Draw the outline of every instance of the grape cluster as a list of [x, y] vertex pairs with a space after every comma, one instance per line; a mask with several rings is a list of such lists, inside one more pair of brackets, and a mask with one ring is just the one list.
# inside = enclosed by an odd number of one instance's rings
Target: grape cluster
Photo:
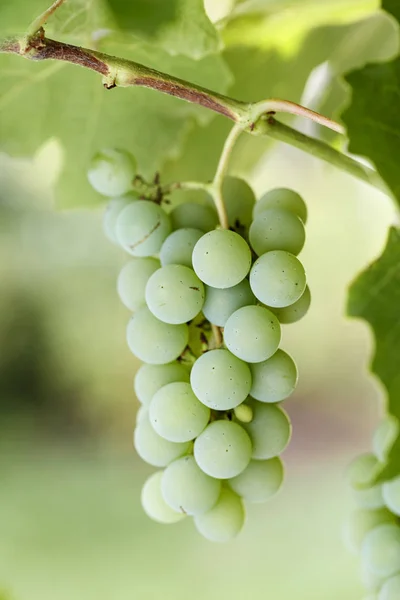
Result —
[[400, 476], [384, 483], [374, 483], [377, 474], [386, 463], [389, 452], [399, 433], [399, 425], [396, 419], [390, 416], [380, 423], [375, 432], [373, 439], [373, 452], [358, 456], [349, 466], [347, 477], [357, 507], [350, 516], [344, 531], [346, 544], [349, 550], [361, 556], [362, 578], [364, 586], [369, 590], [365, 600], [400, 600]]
[[231, 229], [218, 229], [218, 216], [212, 204], [189, 202], [170, 208], [161, 195], [151, 197], [133, 193], [134, 161], [121, 152], [120, 159], [114, 154], [101, 153], [95, 158], [88, 179], [101, 194], [118, 196], [110, 200], [104, 218], [105, 234], [132, 256], [118, 276], [117, 288], [121, 300], [133, 314], [127, 326], [127, 342], [130, 349], [143, 363], [135, 377], [134, 388], [141, 405], [134, 434], [134, 447], [143, 460], [160, 469], [147, 480], [142, 491], [142, 507], [152, 519], [162, 523], [173, 523], [191, 514], [198, 532], [211, 541], [228, 542], [242, 529], [245, 516], [243, 502], [264, 502], [277, 493], [283, 483], [284, 467], [280, 457], [291, 437], [291, 422], [279, 403], [289, 397], [296, 387], [298, 375], [294, 360], [280, 348], [281, 325], [296, 322], [308, 311], [310, 295], [303, 266], [296, 256], [302, 249], [305, 239], [306, 205], [298, 194], [288, 189], [277, 189], [267, 192], [256, 204], [254, 193], [245, 181], [234, 177], [225, 177], [222, 192]]

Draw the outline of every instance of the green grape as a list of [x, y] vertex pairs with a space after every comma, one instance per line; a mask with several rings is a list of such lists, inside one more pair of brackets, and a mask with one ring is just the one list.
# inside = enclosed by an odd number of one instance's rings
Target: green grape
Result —
[[205, 234], [196, 244], [194, 248], [192, 257], [194, 270], [200, 279], [207, 285], [217, 288], [228, 288], [236, 285], [242, 281], [248, 273], [251, 265], [251, 252], [249, 247], [245, 240], [238, 234], [232, 231], [219, 229]]
[[194, 228], [206, 232], [213, 230], [218, 224], [218, 216], [215, 210], [208, 206], [192, 202], [186, 202], [175, 207], [169, 214], [173, 229], [176, 230], [186, 228]]
[[220, 420], [211, 422], [200, 435], [196, 439], [194, 445], [194, 456], [197, 463], [203, 471], [212, 477], [219, 479], [226, 479], [234, 477], [243, 471], [250, 462], [252, 451], [252, 445], [249, 436], [243, 428], [238, 424], [234, 422], [225, 420]]
[[123, 247], [128, 252], [134, 256], [150, 256], [159, 252], [164, 241], [171, 231], [171, 224], [168, 216], [159, 205], [149, 201], [141, 200], [131, 204], [123, 209], [117, 218], [116, 227], [116, 234], [118, 241]]
[[302, 295], [297, 301], [290, 305], [286, 307], [280, 308], [269, 308], [276, 316], [282, 324], [290, 324], [294, 323], [298, 321], [304, 317], [308, 311], [311, 303], [311, 297], [310, 290], [307, 285]]
[[256, 199], [253, 190], [246, 181], [240, 178], [231, 176], [226, 176], [223, 182], [222, 189], [222, 194], [228, 218], [229, 226], [235, 228], [248, 228], [252, 221], [252, 214]]
[[361, 564], [361, 579], [363, 586], [373, 593], [378, 593], [385, 579], [375, 574], [370, 570], [366, 564]]
[[87, 174], [89, 182], [94, 189], [102, 195], [111, 197], [123, 195], [132, 188], [132, 183], [136, 173], [136, 161], [130, 153], [124, 150], [110, 148], [106, 148], [96, 153], [92, 159]]
[[187, 453], [190, 447], [190, 443], [179, 443], [171, 442], [163, 438], [156, 433], [151, 425], [147, 412], [141, 418], [134, 432], [134, 446], [139, 456], [146, 462], [157, 467], [164, 467], [168, 465], [173, 461]]
[[209, 322], [220, 327], [224, 327], [229, 317], [237, 310], [242, 307], [255, 304], [256, 300], [251, 290], [248, 280], [245, 279], [235, 286], [223, 289], [207, 286], [205, 286], [205, 300], [202, 311]]
[[152, 274], [147, 283], [145, 294], [147, 305], [151, 312], [159, 319], [165, 323], [178, 325], [188, 322], [197, 316], [201, 310], [204, 302], [204, 286], [193, 270], [185, 266], [171, 264], [162, 267], [153, 274]]
[[287, 353], [279, 349], [268, 359], [259, 363], [254, 363], [250, 365], [252, 377], [252, 386], [250, 391], [250, 395], [257, 400], [268, 403], [274, 403], [282, 401], [291, 395], [296, 387], [298, 379], [298, 374], [296, 365], [293, 360]]
[[386, 509], [371, 510], [365, 509], [355, 509], [350, 516], [344, 528], [344, 541], [349, 551], [355, 554], [359, 553], [364, 539], [368, 532], [380, 525], [394, 521], [394, 516]]
[[303, 247], [305, 242], [305, 231], [303, 223], [300, 218], [296, 215], [284, 209], [272, 208], [264, 211], [256, 217], [249, 229], [249, 238], [250, 244], [257, 255], [261, 255], [274, 250], [280, 250], [289, 252], [294, 255], [299, 254]]
[[181, 520], [186, 517], [183, 513], [174, 511], [165, 501], [161, 492], [161, 482], [163, 474], [163, 471], [158, 471], [149, 477], [144, 484], [141, 494], [141, 504], [146, 514], [153, 520], [163, 524], [171, 524]]
[[217, 410], [226, 410], [233, 409], [244, 401], [247, 397], [249, 393], [251, 385], [251, 375], [248, 365], [233, 355], [228, 350], [222, 349], [215, 349], [205, 353], [197, 359], [192, 368], [190, 381], [194, 392], [199, 400], [208, 407]]
[[277, 351], [281, 338], [281, 328], [278, 320], [272, 312], [265, 308], [260, 306], [246, 306], [237, 310], [230, 316], [225, 325], [224, 332], [224, 341], [226, 346], [230, 352], [239, 358], [249, 363], [256, 363], [261, 362], [269, 358]]
[[261, 403], [250, 398], [247, 402], [253, 411], [253, 418], [251, 422], [242, 424], [243, 428], [247, 431], [252, 443], [252, 458], [258, 460], [267, 460], [279, 456], [286, 448], [290, 441], [292, 430], [291, 424], [288, 415], [280, 406]]
[[150, 311], [147, 306], [143, 306], [133, 315], [128, 323], [127, 332], [127, 343], [132, 353], [144, 362], [152, 364], [167, 364], [176, 359], [181, 355], [187, 344], [188, 340], [188, 328], [186, 324], [173, 325], [165, 323], [156, 318]]
[[265, 502], [275, 495], [280, 489], [283, 483], [284, 477], [284, 469], [282, 461], [277, 457], [269, 460], [251, 460], [249, 464], [243, 472], [228, 481], [231, 488], [246, 501], [254, 503]]
[[400, 526], [393, 524], [384, 524], [374, 529], [367, 534], [362, 544], [361, 555], [363, 564], [371, 571], [373, 575], [384, 578], [389, 578], [396, 574], [400, 571]]
[[116, 221], [121, 211], [127, 206], [133, 202], [138, 200], [137, 196], [133, 191], [122, 196], [111, 199], [108, 203], [104, 212], [103, 219], [103, 229], [106, 236], [109, 240], [115, 244], [119, 244], [116, 234]]
[[306, 286], [306, 279], [304, 267], [296, 257], [285, 251], [278, 250], [265, 253], [259, 257], [253, 265], [250, 274], [250, 285], [253, 292], [257, 299], [268, 306], [278, 308], [286, 307], [296, 302], [302, 295]]
[[360, 508], [373, 509], [383, 508], [384, 504], [382, 493], [382, 485], [379, 484], [373, 485], [372, 482], [380, 467], [379, 462], [374, 455], [370, 453], [366, 453], [355, 458], [347, 469], [347, 479], [352, 489], [352, 493], [355, 500]]
[[156, 258], [147, 257], [145, 258], [134, 258], [124, 265], [118, 277], [117, 284], [117, 291], [121, 300], [126, 307], [132, 311], [136, 310], [141, 306], [145, 304], [145, 290], [147, 282], [152, 274], [160, 268], [160, 263]]
[[136, 415], [136, 424], [138, 425], [148, 414], [148, 408], [142, 405], [138, 408]]
[[135, 393], [138, 399], [143, 405], [148, 406], [156, 392], [164, 386], [173, 382], [189, 382], [190, 378], [189, 371], [181, 364], [177, 362], [172, 362], [167, 364], [144, 364], [140, 367], [135, 376], [134, 385]]
[[400, 517], [400, 476], [397, 477], [382, 484], [382, 489], [383, 499], [386, 505], [392, 513]]
[[400, 574], [398, 574], [385, 581], [381, 589], [377, 600], [400, 600]]
[[156, 392], [150, 404], [149, 411], [150, 422], [157, 433], [166, 439], [175, 442], [184, 442], [192, 440], [200, 434], [205, 429], [210, 417], [210, 409], [200, 402], [195, 396], [189, 383], [181, 382], [174, 382], [166, 385]]
[[298, 216], [303, 222], [305, 224], [307, 220], [307, 207], [304, 201], [298, 193], [290, 189], [284, 188], [277, 188], [266, 192], [255, 205], [253, 212], [253, 218], [255, 218], [263, 212], [264, 210], [272, 208], [278, 208], [290, 211]]
[[197, 464], [193, 456], [186, 456], [171, 463], [164, 472], [162, 479], [161, 486], [162, 494], [164, 499], [171, 508], [179, 512], [191, 515], [199, 515], [205, 513], [215, 505], [219, 497], [221, 489], [221, 482], [209, 476], [202, 471]]
[[237, 420], [243, 423], [249, 423], [252, 421], [253, 417], [253, 411], [251, 407], [247, 404], [243, 403], [235, 408], [234, 409], [234, 414]]
[[210, 541], [224, 543], [229, 542], [237, 536], [243, 527], [245, 520], [245, 511], [241, 499], [231, 489], [223, 488], [218, 501], [214, 507], [203, 515], [195, 516], [194, 522], [197, 529], [200, 534]]
[[387, 415], [380, 423], [376, 429], [372, 440], [373, 451], [377, 458], [382, 462], [386, 462], [390, 451], [399, 434], [399, 423], [397, 419], [391, 415]]
[[170, 264], [177, 264], [192, 268], [192, 255], [194, 246], [197, 242], [204, 234], [200, 229], [188, 228], [183, 228], [172, 232], [166, 239], [163, 244], [160, 251], [160, 259], [162, 266]]

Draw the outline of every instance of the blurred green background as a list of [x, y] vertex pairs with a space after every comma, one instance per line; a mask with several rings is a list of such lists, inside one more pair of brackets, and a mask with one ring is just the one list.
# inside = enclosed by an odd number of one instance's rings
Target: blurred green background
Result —
[[[358, 561], [346, 553], [341, 540], [342, 523], [353, 505], [342, 474], [347, 463], [358, 453], [368, 449], [370, 436], [384, 405], [380, 385], [367, 373], [373, 342], [366, 325], [345, 318], [346, 288], [359, 271], [383, 249], [388, 225], [397, 219], [391, 201], [379, 192], [294, 149], [245, 138], [235, 153], [232, 171], [247, 177], [259, 195], [274, 186], [289, 186], [303, 194], [309, 208], [308, 237], [301, 258], [306, 268], [313, 298], [312, 309], [302, 322], [285, 328], [282, 345], [297, 361], [300, 373], [298, 390], [285, 404], [294, 424], [293, 440], [285, 455], [287, 470], [286, 484], [279, 496], [266, 505], [249, 506], [246, 528], [233, 544], [214, 545], [199, 537], [189, 519], [169, 527], [150, 522], [140, 508], [140, 486], [151, 471], [135, 454], [131, 442], [137, 404], [131, 383], [138, 365], [125, 344], [125, 326], [130, 315], [117, 298], [115, 281], [127, 257], [104, 238], [101, 222], [103, 208], [55, 211], [52, 187], [63, 159], [60, 143], [53, 138], [41, 146], [33, 159], [14, 159], [0, 153], [0, 559], [0, 598], [10, 600], [201, 600], [241, 600], [245, 598], [283, 600], [362, 600]], [[204, 128], [194, 124], [182, 149], [182, 158], [171, 159], [163, 171], [165, 180], [211, 172], [228, 124], [219, 116]], [[290, 57], [287, 74], [296, 73], [296, 45], [301, 35], [322, 36], [323, 11], [313, 10], [314, 20], [297, 24], [296, 13], [286, 12], [286, 19], [267, 14], [263, 31], [254, 21], [248, 29], [265, 41], [273, 23], [279, 22], [282, 38], [268, 39], [271, 46], [281, 43], [280, 53]], [[302, 95], [305, 102], [325, 107], [328, 114], [337, 106], [338, 79], [327, 77], [325, 66], [316, 73], [307, 65], [302, 82], [294, 82], [289, 95]], [[349, 2], [347, 17], [350, 23], [375, 9], [374, 2]], [[328, 59], [337, 67], [340, 57], [349, 57], [345, 45], [335, 42]], [[225, 56], [232, 69], [242, 59], [236, 41]], [[336, 8], [329, 17], [335, 23], [346, 18], [339, 2], [331, 2]], [[313, 67], [328, 60], [324, 43], [312, 61]], [[238, 19], [227, 32], [227, 39], [235, 40], [241, 25]], [[243, 82], [250, 97], [259, 93], [256, 83]], [[273, 80], [273, 95], [284, 95], [282, 81]], [[371, 51], [372, 36], [359, 57], [361, 65]], [[208, 8], [220, 17], [224, 10], [210, 1]], [[77, 164], [76, 169], [85, 170], [87, 165]]]

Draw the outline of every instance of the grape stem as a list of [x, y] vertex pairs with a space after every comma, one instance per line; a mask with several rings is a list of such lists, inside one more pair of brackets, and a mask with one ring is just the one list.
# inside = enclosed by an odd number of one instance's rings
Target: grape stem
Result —
[[[89, 49], [46, 38], [43, 26], [51, 15], [63, 4], [64, 0], [56, 0], [50, 7], [32, 23], [25, 35], [0, 41], [0, 53], [16, 54], [32, 61], [55, 60], [71, 63], [94, 71], [100, 74], [105, 88], [140, 86], [150, 88], [171, 95], [207, 108], [233, 120], [236, 124], [226, 142], [214, 181], [206, 187], [211, 192], [215, 201], [222, 226], [227, 227], [226, 212], [223, 205], [221, 191], [221, 184], [234, 143], [242, 130], [255, 135], [266, 135], [297, 147], [328, 162], [387, 193], [387, 189], [376, 171], [363, 165], [352, 157], [341, 153], [321, 141], [303, 134], [275, 120], [274, 116], [277, 112], [281, 112], [309, 119], [340, 134], [345, 133], [342, 125], [324, 116], [296, 103], [279, 99], [268, 99], [252, 103], [240, 101], [134, 62]], [[189, 182], [178, 185], [182, 189], [206, 189], [197, 184], [191, 187]]]

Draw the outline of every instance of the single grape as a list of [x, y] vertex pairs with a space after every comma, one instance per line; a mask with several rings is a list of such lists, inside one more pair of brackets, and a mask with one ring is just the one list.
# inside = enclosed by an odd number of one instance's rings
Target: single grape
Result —
[[355, 458], [349, 466], [346, 473], [347, 479], [352, 489], [352, 493], [355, 500], [360, 508], [373, 509], [384, 507], [384, 503], [382, 493], [382, 484], [377, 484], [373, 485], [373, 480], [380, 467], [379, 462], [374, 455], [370, 453], [366, 453]]
[[378, 526], [387, 523], [394, 522], [394, 517], [388, 510], [384, 509], [371, 510], [365, 509], [355, 509], [351, 514], [348, 521], [345, 525], [343, 535], [345, 544], [349, 551], [357, 555], [361, 549], [362, 543], [367, 533]]
[[116, 234], [118, 241], [123, 247], [128, 252], [134, 256], [150, 256], [159, 252], [164, 241], [171, 231], [171, 224], [168, 216], [159, 205], [149, 201], [141, 200], [131, 204], [123, 209], [117, 218], [116, 227]]
[[136, 162], [133, 156], [127, 151], [113, 148], [106, 148], [96, 153], [92, 159], [87, 174], [89, 182], [94, 189], [102, 195], [111, 197], [123, 195], [132, 188], [132, 183], [136, 173]]
[[385, 580], [386, 579], [373, 573], [364, 562], [361, 565], [361, 580], [364, 587], [372, 593], [378, 593], [382, 585]]
[[251, 385], [251, 375], [248, 365], [233, 355], [228, 350], [222, 349], [215, 349], [205, 353], [197, 359], [192, 368], [190, 381], [194, 392], [199, 400], [208, 407], [217, 410], [226, 410], [234, 408], [243, 402], [247, 397], [249, 393]]
[[297, 368], [293, 360], [287, 353], [279, 348], [270, 358], [262, 362], [250, 364], [250, 368], [252, 376], [252, 385], [249, 393], [254, 398], [262, 402], [271, 403], [279, 402], [290, 396], [296, 388], [298, 377]]
[[195, 396], [189, 383], [179, 382], [174, 382], [166, 385], [156, 392], [150, 404], [149, 411], [150, 422], [157, 433], [169, 441], [178, 442], [183, 442], [192, 440], [196, 437], [205, 429], [210, 417], [210, 409], [200, 402]]
[[251, 460], [245, 470], [234, 478], [228, 480], [230, 487], [240, 496], [246, 501], [254, 503], [265, 502], [275, 495], [280, 489], [283, 483], [284, 477], [284, 469], [282, 461], [278, 457], [268, 460]]
[[245, 240], [238, 234], [232, 231], [219, 229], [205, 234], [196, 244], [194, 248], [192, 257], [194, 270], [200, 279], [207, 285], [217, 288], [228, 288], [236, 285], [242, 281], [248, 273], [251, 265], [251, 252], [249, 247]]
[[190, 378], [188, 369], [178, 362], [170, 362], [172, 363], [158, 365], [148, 364], [143, 364], [139, 369], [136, 374], [134, 382], [134, 387], [137, 398], [143, 405], [148, 406], [156, 392], [164, 386], [173, 382], [189, 382]]
[[299, 254], [303, 247], [305, 242], [305, 231], [303, 223], [299, 217], [293, 213], [283, 209], [271, 208], [264, 211], [255, 218], [249, 229], [249, 238], [250, 244], [257, 255], [261, 255], [267, 252], [275, 250], [280, 250], [289, 252], [294, 255]]
[[206, 232], [213, 230], [218, 224], [218, 216], [215, 210], [208, 206], [192, 202], [186, 202], [175, 207], [169, 214], [173, 229], [177, 230], [185, 228], [194, 228]]
[[386, 505], [392, 513], [400, 517], [400, 476], [397, 477], [382, 484], [382, 489], [383, 499]]
[[141, 360], [151, 364], [166, 364], [178, 358], [186, 347], [188, 340], [188, 328], [186, 324], [172, 325], [163, 322], [156, 318], [150, 311], [147, 306], [143, 306], [133, 315], [128, 323], [127, 332], [127, 342], [131, 352]]
[[254, 363], [261, 362], [269, 358], [277, 351], [281, 338], [281, 328], [278, 320], [274, 314], [266, 308], [259, 306], [245, 306], [234, 312], [228, 319], [225, 325], [224, 332], [224, 341], [226, 346], [230, 352], [239, 358], [249, 363]]
[[227, 488], [223, 488], [218, 501], [214, 507], [206, 513], [195, 517], [194, 520], [195, 525], [200, 534], [210, 541], [224, 543], [229, 542], [237, 536], [243, 527], [245, 519], [245, 511], [241, 499], [231, 490]]
[[170, 264], [177, 264], [192, 268], [192, 255], [194, 247], [197, 242], [205, 233], [199, 229], [189, 228], [183, 228], [172, 232], [166, 239], [163, 244], [160, 251], [160, 259], [162, 266]]
[[183, 513], [174, 511], [165, 501], [161, 492], [161, 483], [163, 471], [158, 471], [149, 477], [144, 484], [141, 494], [141, 503], [144, 510], [149, 517], [155, 521], [165, 524], [171, 524], [181, 520], [186, 516]]
[[309, 309], [311, 302], [311, 297], [310, 290], [307, 285], [302, 295], [297, 301], [290, 305], [286, 307], [280, 308], [269, 308], [275, 314], [279, 321], [283, 324], [291, 324], [296, 322], [303, 318], [307, 313]]
[[164, 467], [168, 465], [173, 461], [187, 453], [190, 447], [189, 442], [181, 443], [177, 443], [171, 442], [163, 438], [156, 433], [151, 425], [147, 412], [141, 418], [134, 432], [134, 446], [139, 456], [146, 462], [157, 467]]
[[398, 574], [385, 581], [381, 589], [377, 600], [400, 600], [400, 574]]
[[163, 498], [172, 509], [190, 515], [199, 515], [205, 513], [213, 507], [218, 500], [221, 490], [221, 482], [209, 476], [202, 471], [197, 464], [193, 456], [186, 456], [171, 463], [164, 472], [161, 483], [161, 487]]
[[243, 428], [238, 424], [234, 422], [225, 420], [220, 420], [211, 422], [200, 435], [196, 439], [194, 445], [194, 456], [197, 463], [203, 471], [212, 477], [219, 479], [225, 479], [234, 477], [243, 471], [249, 463], [252, 452], [252, 445], [249, 436]]
[[290, 441], [292, 430], [290, 420], [287, 414], [280, 406], [261, 403], [250, 398], [247, 402], [253, 411], [253, 420], [249, 423], [242, 423], [243, 428], [247, 431], [252, 443], [252, 458], [259, 460], [267, 460], [279, 456], [286, 448]]
[[222, 189], [222, 194], [228, 218], [229, 226], [235, 229], [248, 228], [252, 221], [252, 214], [256, 199], [253, 190], [246, 181], [240, 178], [231, 176], [226, 176], [223, 182]]
[[265, 253], [259, 257], [254, 263], [250, 273], [250, 285], [253, 292], [257, 299], [268, 306], [279, 308], [286, 307], [296, 302], [302, 295], [306, 286], [306, 278], [304, 268], [298, 259], [288, 252], [278, 250]]
[[251, 407], [247, 404], [245, 402], [234, 408], [234, 414], [237, 420], [243, 423], [249, 423], [252, 421], [253, 417], [253, 411]]
[[255, 218], [267, 209], [274, 208], [284, 209], [290, 211], [298, 216], [303, 222], [305, 224], [307, 220], [307, 207], [304, 201], [298, 193], [290, 189], [284, 188], [277, 188], [266, 192], [255, 205], [253, 212], [253, 217]]
[[203, 314], [207, 318], [209, 322], [220, 327], [224, 327], [229, 317], [237, 310], [242, 307], [255, 304], [257, 300], [251, 290], [248, 280], [245, 279], [235, 286], [223, 289], [205, 286], [205, 301], [202, 310]]
[[151, 275], [147, 283], [145, 293], [147, 305], [151, 312], [159, 319], [165, 323], [174, 324], [176, 325], [185, 323], [196, 317], [201, 310], [204, 302], [204, 286], [193, 270], [185, 266], [171, 264], [162, 267]]
[[117, 291], [121, 300], [126, 307], [132, 311], [136, 310], [141, 306], [145, 304], [145, 290], [147, 282], [151, 275], [160, 268], [160, 263], [156, 258], [147, 257], [145, 258], [134, 258], [124, 265], [118, 277], [117, 284]]
[[372, 444], [374, 453], [381, 462], [386, 462], [390, 451], [399, 433], [399, 421], [393, 416], [388, 414], [380, 423], [374, 432]]
[[364, 565], [375, 575], [379, 577], [388, 578], [399, 573], [400, 567], [400, 526], [393, 524], [385, 524], [379, 526], [368, 533], [365, 538], [362, 544], [361, 555]]
[[108, 203], [104, 212], [103, 219], [103, 229], [106, 236], [109, 240], [115, 244], [119, 244], [116, 234], [116, 221], [121, 211], [127, 206], [138, 199], [137, 195], [133, 192], [130, 192], [122, 196], [111, 199]]

